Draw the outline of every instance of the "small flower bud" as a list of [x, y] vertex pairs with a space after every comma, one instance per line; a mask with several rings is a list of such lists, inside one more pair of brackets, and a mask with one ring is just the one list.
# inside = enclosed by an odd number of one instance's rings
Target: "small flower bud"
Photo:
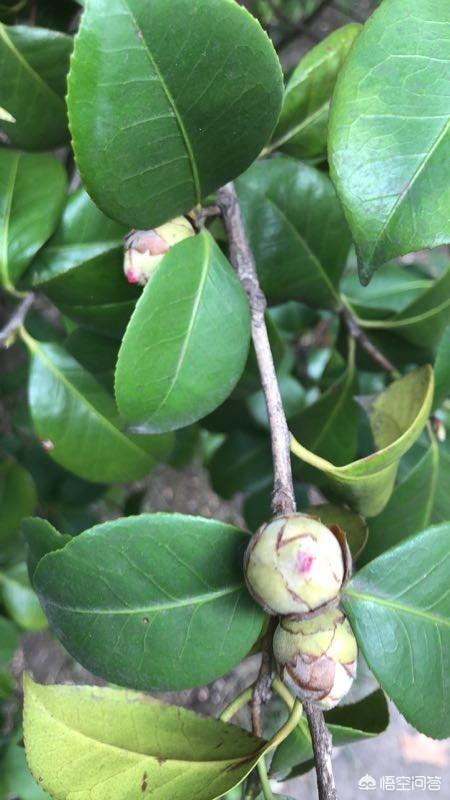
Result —
[[350, 556], [344, 535], [337, 526], [328, 527], [312, 516], [298, 513], [288, 516], [280, 516], [263, 525], [252, 538], [247, 549], [244, 562], [247, 585], [252, 595], [268, 613], [300, 618], [338, 602], [340, 590], [348, 578], [350, 566]]
[[357, 643], [348, 621], [341, 611], [334, 609], [309, 619], [302, 621], [282, 620], [275, 633], [273, 643], [274, 656], [279, 666], [281, 677], [289, 689], [297, 696], [314, 702], [325, 710], [333, 708], [348, 692], [356, 676], [357, 656]]
[[142, 285], [146, 284], [167, 251], [173, 246], [186, 238], [195, 235], [193, 227], [185, 217], [179, 217], [153, 230], [133, 230], [126, 236], [124, 266], [124, 273], [129, 283]]

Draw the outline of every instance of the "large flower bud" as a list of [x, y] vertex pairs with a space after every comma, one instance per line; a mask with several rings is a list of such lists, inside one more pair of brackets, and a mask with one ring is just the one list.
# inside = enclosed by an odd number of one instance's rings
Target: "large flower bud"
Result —
[[129, 283], [142, 285], [146, 284], [167, 251], [173, 246], [188, 237], [195, 235], [193, 227], [185, 217], [179, 217], [153, 230], [134, 230], [126, 237], [124, 267], [124, 271]]
[[356, 676], [357, 644], [349, 622], [341, 611], [335, 609], [303, 621], [282, 620], [275, 633], [273, 643], [273, 650], [283, 681], [295, 695], [314, 702], [325, 710], [333, 708], [348, 692]]
[[263, 525], [251, 539], [245, 555], [245, 571], [248, 588], [254, 597], [268, 613], [299, 618], [337, 603], [341, 589], [348, 578], [351, 560], [344, 535], [337, 526], [328, 527], [312, 516], [300, 513], [287, 516], [280, 516]]

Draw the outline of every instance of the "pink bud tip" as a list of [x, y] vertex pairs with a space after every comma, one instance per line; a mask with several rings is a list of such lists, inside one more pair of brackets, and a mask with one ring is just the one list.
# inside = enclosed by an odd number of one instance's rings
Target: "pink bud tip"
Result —
[[139, 277], [137, 273], [133, 270], [131, 269], [126, 272], [126, 276], [127, 280], [130, 284], [138, 284], [139, 282]]
[[314, 561], [314, 556], [311, 554], [300, 550], [297, 554], [297, 567], [300, 574], [303, 575], [309, 572]]

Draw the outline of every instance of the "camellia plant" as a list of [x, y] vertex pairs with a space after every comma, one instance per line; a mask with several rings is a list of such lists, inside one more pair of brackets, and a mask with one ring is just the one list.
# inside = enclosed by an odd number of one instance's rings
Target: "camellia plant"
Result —
[[[73, 658], [100, 680], [101, 686], [41, 685], [25, 674], [23, 732], [27, 763], [37, 784], [12, 785], [20, 763], [25, 768], [21, 723], [10, 724], [0, 744], [0, 786], [6, 797], [92, 800], [196, 800], [273, 798], [274, 782], [316, 769], [320, 800], [336, 798], [330, 748], [375, 736], [388, 726], [387, 695], [414, 728], [435, 739], [449, 736], [450, 599], [448, 594], [450, 526], [450, 447], [445, 438], [450, 389], [450, 24], [448, 0], [382, 0], [365, 25], [347, 24], [313, 47], [284, 80], [278, 55], [262, 24], [280, 41], [270, 13], [286, 22], [294, 4], [237, 3], [232, 0], [97, 0], [32, 3], [0, 4], [0, 276], [7, 319], [0, 341], [9, 350], [0, 385], [5, 414], [0, 469], [0, 700], [11, 698], [14, 688], [8, 668], [22, 632], [49, 628]], [[163, 462], [177, 470], [202, 458], [218, 496], [242, 498], [242, 526], [184, 513], [141, 513], [142, 479]], [[191, 689], [217, 680], [252, 654], [261, 662], [215, 720], [157, 698], [156, 693]]]

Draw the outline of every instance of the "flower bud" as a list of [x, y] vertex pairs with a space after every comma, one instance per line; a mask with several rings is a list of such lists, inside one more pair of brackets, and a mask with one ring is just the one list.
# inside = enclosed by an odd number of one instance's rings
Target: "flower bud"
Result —
[[126, 237], [125, 244], [124, 273], [129, 283], [142, 285], [146, 284], [167, 251], [173, 246], [186, 238], [195, 235], [193, 227], [185, 217], [179, 217], [153, 230], [134, 230]]
[[348, 692], [356, 676], [357, 654], [357, 644], [348, 620], [341, 611], [334, 609], [309, 619], [302, 621], [282, 620], [275, 633], [273, 643], [273, 651], [280, 670], [281, 677], [292, 693], [307, 700], [313, 701], [325, 710], [333, 708]]
[[337, 526], [328, 527], [312, 516], [298, 513], [293, 515], [277, 517], [262, 526], [252, 538], [247, 549], [244, 562], [247, 585], [252, 595], [268, 613], [300, 618], [338, 602], [340, 590], [348, 578], [351, 560], [344, 534]]

